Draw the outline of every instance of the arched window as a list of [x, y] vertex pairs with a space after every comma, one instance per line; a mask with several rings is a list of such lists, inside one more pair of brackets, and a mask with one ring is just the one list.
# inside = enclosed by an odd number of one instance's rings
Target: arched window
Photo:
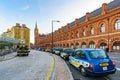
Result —
[[86, 48], [86, 43], [84, 41], [82, 44], [82, 48]]
[[87, 31], [83, 30], [83, 36], [86, 36], [86, 32]]
[[69, 44], [67, 42], [67, 47], [69, 47]]
[[89, 47], [91, 48], [95, 48], [95, 43], [94, 42], [90, 42]]
[[65, 47], [65, 44], [63, 44], [63, 47]]
[[72, 48], [74, 48], [74, 44], [72, 42], [71, 47]]
[[79, 38], [79, 34], [80, 33], [76, 32], [76, 38]]
[[105, 32], [105, 25], [103, 24], [101, 24], [100, 29], [101, 32]]
[[71, 36], [72, 40], [74, 37], [74, 33], [72, 33]]
[[120, 50], [120, 42], [116, 41], [118, 42], [114, 42], [113, 45], [113, 50]]
[[94, 34], [94, 28], [92, 26], [90, 32], [92, 34]]
[[105, 49], [107, 46], [107, 44], [103, 42], [100, 44], [100, 47], [101, 49]]
[[76, 49], [79, 48], [79, 43], [77, 41], [76, 45]]
[[117, 19], [115, 22], [115, 30], [120, 29], [120, 19]]

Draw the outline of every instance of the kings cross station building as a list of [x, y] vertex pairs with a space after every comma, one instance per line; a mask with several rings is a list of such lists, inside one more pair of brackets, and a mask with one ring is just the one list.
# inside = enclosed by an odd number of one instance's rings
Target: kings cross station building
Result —
[[50, 48], [54, 46], [55, 47], [59, 47], [66, 48], [64, 47], [78, 48], [100, 48], [104, 49], [107, 48], [111, 51], [120, 51], [120, 0], [115, 0], [107, 4], [105, 3], [103, 3], [101, 7], [91, 12], [87, 12], [86, 15], [83, 16], [79, 18], [76, 18], [73, 22], [69, 23], [68, 23], [52, 33], [46, 34], [39, 34], [39, 29], [38, 31], [37, 23], [34, 30], [35, 40], [35, 47], [41, 47]]

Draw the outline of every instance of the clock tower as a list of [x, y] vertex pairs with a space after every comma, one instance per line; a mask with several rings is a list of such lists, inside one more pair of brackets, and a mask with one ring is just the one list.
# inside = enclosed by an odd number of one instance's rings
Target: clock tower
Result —
[[34, 42], [35, 40], [34, 44], [37, 46], [39, 42], [39, 31], [37, 27], [37, 23], [36, 21], [34, 32]]

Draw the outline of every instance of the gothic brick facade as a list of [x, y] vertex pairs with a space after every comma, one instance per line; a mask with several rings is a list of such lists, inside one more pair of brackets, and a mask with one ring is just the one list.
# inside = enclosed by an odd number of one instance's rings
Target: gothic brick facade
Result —
[[[120, 51], [120, 0], [115, 0], [107, 4], [105, 3], [102, 4], [102, 7], [99, 8], [92, 12], [91, 13], [87, 12], [85, 16], [81, 17], [82, 18], [74, 19], [76, 20], [70, 23], [67, 23], [67, 25], [60, 28], [53, 33], [54, 40], [53, 38], [54, 43], [54, 47], [65, 47], [80, 48], [84, 48], [88, 47], [93, 48], [101, 48], [105, 49], [105, 48], [109, 47], [110, 50], [115, 51]], [[40, 47], [51, 47], [52, 45], [52, 34], [42, 35], [44, 36], [40, 35], [39, 34], [37, 27], [35, 29], [35, 46]]]

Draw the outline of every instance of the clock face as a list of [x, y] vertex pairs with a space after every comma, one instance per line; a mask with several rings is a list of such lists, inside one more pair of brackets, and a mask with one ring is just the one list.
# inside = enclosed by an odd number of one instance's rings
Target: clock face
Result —
[[38, 33], [38, 30], [36, 28], [35, 32]]

